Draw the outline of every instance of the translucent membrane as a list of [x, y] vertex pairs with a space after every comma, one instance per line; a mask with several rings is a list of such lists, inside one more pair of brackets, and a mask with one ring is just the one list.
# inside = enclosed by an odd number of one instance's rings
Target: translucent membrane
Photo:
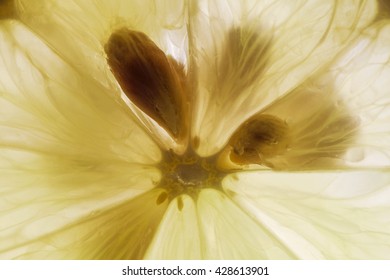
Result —
[[[157, 2], [153, 0], [100, 0], [89, 2], [74, 0], [65, 1], [59, 0], [39, 0], [35, 1], [25, 0], [16, 0], [20, 19], [50, 45], [65, 60], [74, 66], [83, 70], [99, 83], [109, 87], [115, 82], [107, 66], [103, 48], [113, 30], [120, 28], [125, 26], [145, 33], [166, 53], [171, 55], [184, 64], [187, 55], [182, 51], [187, 49], [185, 35], [184, 10], [185, 6], [182, 0], [172, 0], [161, 2]], [[117, 90], [111, 89], [113, 94]]]
[[[389, 118], [388, 101], [389, 65], [389, 26], [384, 22], [365, 29], [376, 14], [376, 1], [286, 1], [174, 1], [168, 2], [112, 0], [95, 2], [20, 0], [17, 6], [21, 20], [41, 36], [52, 49], [18, 23], [8, 23], [1, 27], [0, 94], [0, 176], [10, 185], [2, 189], [0, 251], [1, 258], [82, 258], [86, 259], [191, 258], [222, 259], [359, 258], [387, 258], [389, 250]], [[194, 162], [185, 162], [183, 145], [177, 149], [173, 140], [160, 146], [176, 155], [168, 162], [145, 131], [157, 140], [160, 127], [174, 138], [181, 139], [187, 117], [178, 88], [183, 88], [184, 72], [189, 73], [193, 105], [191, 126], [192, 146], [196, 151]], [[111, 64], [116, 80], [110, 73], [103, 50], [111, 35], [129, 35], [127, 30], [138, 30], [121, 43], [112, 44], [119, 52], [107, 50], [109, 62], [114, 57], [127, 61], [125, 55], [138, 37], [143, 47], [133, 50], [144, 67], [136, 67], [131, 76], [117, 64]], [[261, 166], [280, 170], [242, 173], [210, 179], [220, 164], [205, 157], [221, 152], [242, 169]], [[352, 168], [380, 169], [384, 171], [347, 172], [317, 171]], [[124, 93], [133, 103], [130, 112], [120, 97]], [[153, 73], [133, 80], [141, 68]], [[168, 96], [158, 92], [161, 88], [169, 89]], [[136, 84], [144, 80], [142, 91]], [[155, 60], [164, 60], [155, 67]], [[189, 190], [195, 186], [195, 196]]]
[[[193, 123], [193, 135], [199, 138], [198, 152], [203, 156], [214, 154], [224, 146], [233, 132], [247, 119], [293, 89], [304, 81], [322, 66], [332, 61], [368, 23], [372, 21], [376, 14], [376, 1], [324, 1], [320, 0], [298, 1], [250, 1], [243, 3], [232, 1], [213, 2], [207, 1], [198, 1], [194, 4], [199, 11], [190, 21], [191, 32], [194, 36], [192, 48], [198, 68], [198, 95], [196, 96]], [[240, 73], [247, 73], [243, 77]]]
[[[162, 191], [156, 188], [151, 191], [113, 207], [102, 208], [98, 211], [91, 212], [83, 218], [75, 220], [56, 230], [23, 243], [18, 246], [10, 246], [5, 252], [1, 252], [3, 258], [33, 259], [137, 259], [143, 258], [145, 252], [167, 207], [167, 203], [156, 205], [156, 200]], [[41, 222], [41, 226], [45, 224]]]
[[[103, 209], [114, 207], [154, 187], [153, 183], [159, 180], [160, 174], [151, 165], [159, 161], [161, 155], [159, 149], [122, 109], [124, 109], [95, 81], [67, 64], [28, 29], [16, 21], [3, 22], [0, 29], [0, 174], [2, 185], [0, 192], [1, 201], [0, 206], [0, 244], [1, 258], [30, 257], [61, 258], [61, 253], [49, 253], [44, 257], [46, 246], [51, 246], [49, 240], [46, 236], [58, 231], [77, 220]], [[62, 237], [70, 242], [74, 236], [66, 237]], [[58, 249], [62, 246], [52, 245], [52, 250]], [[80, 258], [76, 253], [72, 253], [72, 258]]]
[[[198, 218], [196, 210], [196, 205], [191, 197], [184, 195], [176, 198], [170, 203], [166, 213], [165, 213], [157, 232], [145, 256], [146, 259], [201, 259], [202, 255], [199, 232], [198, 222]], [[183, 205], [179, 209], [179, 204]]]
[[331, 172], [291, 173], [283, 172], [256, 172], [243, 173], [227, 177], [224, 183], [224, 187], [230, 198], [270, 232], [272, 236], [283, 244], [298, 258], [308, 259], [387, 259], [390, 248], [390, 176], [388, 172], [365, 171], [345, 172]]
[[[390, 42], [390, 29], [387, 22], [379, 22], [368, 28], [343, 51], [333, 63], [322, 68], [303, 83], [250, 118], [234, 132], [226, 148], [228, 152], [220, 158], [230, 159], [234, 158], [236, 163], [242, 164], [247, 163], [246, 168], [254, 168], [269, 167], [279, 170], [319, 170], [342, 169], [377, 169], [386, 170], [390, 169], [390, 156], [389, 95], [389, 52], [387, 47]], [[267, 123], [263, 116], [270, 116], [281, 125], [277, 125], [271, 118]], [[259, 154], [264, 160], [255, 159], [251, 154]], [[259, 133], [258, 142], [254, 141], [257, 130]], [[271, 143], [266, 150], [264, 146], [267, 141]], [[284, 137], [280, 138], [278, 132], [283, 131]], [[230, 168], [241, 168], [236, 165], [231, 165]]]

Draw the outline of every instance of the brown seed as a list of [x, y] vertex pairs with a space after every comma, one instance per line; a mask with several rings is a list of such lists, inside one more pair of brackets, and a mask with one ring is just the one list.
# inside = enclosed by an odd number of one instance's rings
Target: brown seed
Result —
[[177, 62], [172, 58], [166, 56], [148, 36], [141, 32], [131, 30], [123, 28], [113, 32], [105, 46], [105, 50], [110, 68], [122, 89], [129, 99], [145, 113], [154, 120], [167, 131], [170, 135], [176, 139], [184, 137], [187, 132], [187, 118], [185, 114], [187, 105], [185, 92], [186, 88], [186, 77], [184, 71], [184, 67]]
[[271, 158], [284, 152], [288, 146], [289, 138], [289, 130], [287, 124], [280, 119], [274, 116], [264, 114], [260, 114], [248, 120], [234, 133], [229, 142], [229, 146], [231, 147], [230, 159], [237, 164], [262, 164], [267, 165], [267, 159]]

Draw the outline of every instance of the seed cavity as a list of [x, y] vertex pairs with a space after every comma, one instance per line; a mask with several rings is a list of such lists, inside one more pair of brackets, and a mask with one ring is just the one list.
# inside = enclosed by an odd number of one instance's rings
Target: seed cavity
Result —
[[126, 28], [122, 28], [112, 33], [108, 41], [105, 46], [105, 51], [107, 56], [107, 60], [112, 72], [125, 94], [134, 104], [155, 121], [171, 135], [175, 139], [184, 139], [188, 133], [188, 106], [186, 90], [186, 75], [184, 70], [184, 66], [165, 54], [148, 36], [141, 32], [131, 30]]
[[268, 160], [269, 159], [283, 153], [287, 149], [289, 142], [289, 127], [284, 121], [274, 116], [265, 114], [261, 114], [253, 117], [242, 124], [236, 131], [231, 138], [227, 147], [230, 149], [230, 160], [236, 164], [240, 165], [255, 164], [260, 164], [272, 167]]
[[158, 168], [161, 170], [162, 178], [158, 186], [159, 187], [166, 190], [168, 200], [178, 197], [177, 205], [179, 210], [181, 210], [183, 206], [183, 202], [181, 196], [179, 195], [186, 194], [196, 199], [200, 191], [205, 188], [221, 189], [221, 182], [226, 174], [218, 169], [217, 170], [216, 156], [204, 158], [198, 156], [192, 151], [188, 151], [182, 155], [178, 155], [170, 151], [164, 152], [162, 161], [158, 164]]

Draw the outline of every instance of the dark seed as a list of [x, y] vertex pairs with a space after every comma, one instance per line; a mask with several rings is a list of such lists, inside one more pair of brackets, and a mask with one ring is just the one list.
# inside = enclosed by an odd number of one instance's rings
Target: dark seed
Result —
[[266, 164], [266, 160], [284, 152], [287, 147], [289, 139], [288, 127], [286, 123], [280, 119], [274, 116], [263, 114], [254, 117], [247, 121], [240, 127], [237, 130], [230, 139], [229, 144], [232, 149], [230, 156], [230, 159], [237, 164]]
[[184, 67], [177, 62], [172, 58], [165, 55], [150, 38], [143, 33], [123, 28], [113, 32], [105, 46], [105, 50], [110, 68], [122, 89], [129, 99], [145, 113], [166, 130], [169, 134], [175, 138], [182, 138], [186, 131], [186, 96], [185, 91], [186, 77], [184, 71]]

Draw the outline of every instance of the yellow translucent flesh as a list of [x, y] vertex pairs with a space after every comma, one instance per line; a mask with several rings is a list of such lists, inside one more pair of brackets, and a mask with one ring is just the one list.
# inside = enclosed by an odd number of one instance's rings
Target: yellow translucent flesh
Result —
[[165, 149], [172, 149], [179, 153], [185, 151], [185, 145], [176, 143], [169, 134], [147, 115], [140, 111], [134, 105], [121, 90], [107, 64], [104, 52], [104, 45], [113, 31], [123, 27], [129, 28], [143, 32], [153, 40], [166, 54], [171, 56], [180, 63], [186, 64], [187, 58], [187, 41], [184, 17], [185, 13], [185, 3], [181, 1], [169, 1], [157, 2], [153, 0], [138, 0], [134, 1], [118, 0], [111, 1], [101, 0], [91, 2], [48, 0], [28, 1], [16, 0], [20, 19], [50, 45], [64, 60], [85, 73], [89, 73], [89, 76], [107, 89], [114, 99], [122, 99], [118, 102], [125, 102], [130, 114], [149, 131], [156, 142]]
[[[388, 46], [390, 42], [390, 29], [387, 21], [382, 21], [365, 30], [331, 65], [327, 65], [296, 88], [274, 102], [242, 124], [233, 135], [220, 158], [226, 169], [242, 169], [244, 164], [250, 169], [272, 168], [278, 170], [316, 170], [372, 168], [388, 170], [390, 166], [389, 112], [388, 108], [389, 84], [388, 78], [390, 69]], [[265, 146], [267, 137], [275, 141]], [[253, 123], [257, 119], [257, 126], [252, 124], [252, 129], [249, 129], [248, 123]], [[284, 138], [279, 136], [278, 131], [283, 131]], [[254, 141], [257, 130], [259, 142]], [[264, 116], [272, 118], [266, 123]], [[228, 162], [229, 158], [236, 163], [232, 164]], [[278, 126], [272, 119], [277, 120]], [[244, 153], [246, 147], [248, 152]]]
[[158, 188], [115, 206], [105, 208], [92, 212], [80, 219], [76, 219], [65, 226], [61, 227], [57, 230], [30, 240], [16, 246], [9, 245], [6, 251], [1, 252], [2, 258], [32, 259], [103, 259], [107, 260], [114, 259], [139, 259], [143, 258], [145, 252], [167, 207], [167, 203], [156, 205], [156, 199], [161, 192]]
[[234, 176], [230, 176], [224, 181], [224, 186], [231, 199], [251, 215], [271, 233], [273, 237], [281, 242], [297, 257], [303, 259], [388, 259], [390, 247], [390, 219], [388, 214], [390, 209], [390, 177], [388, 172], [366, 171], [357, 171], [353, 172], [324, 172], [300, 173], [274, 172], [244, 173]]
[[[224, 193], [208, 188], [202, 190], [196, 202], [189, 196], [180, 196], [172, 201], [162, 221], [158, 231], [146, 255], [147, 259], [290, 259], [295, 257], [285, 246], [271, 236], [267, 230], [240, 209]], [[183, 208], [179, 208], [179, 200], [182, 200]]]
[[113, 30], [123, 27], [131, 28], [146, 33], [165, 52], [171, 55], [181, 62], [185, 63], [186, 57], [181, 55], [186, 47], [185, 43], [184, 14], [184, 1], [166, 1], [162, 2], [139, 0], [132, 1], [122, 0], [101, 0], [90, 2], [50, 0], [39, 0], [35, 1], [23, 0], [16, 0], [20, 18], [27, 25], [38, 34], [66, 60], [76, 67], [80, 67], [88, 70], [91, 76], [99, 82], [105, 85], [113, 83], [113, 77], [109, 75], [109, 70], [106, 64], [103, 47]]
[[387, 47], [390, 42], [390, 25], [385, 22], [378, 22], [353, 41], [348, 49], [330, 66], [292, 91], [284, 97], [276, 101], [263, 111], [264, 114], [270, 114], [284, 120], [289, 127], [290, 137], [286, 152], [270, 160], [276, 169], [301, 170], [374, 168], [386, 170], [390, 167], [390, 128], [388, 124], [390, 120], [388, 106], [390, 66], [389, 62], [390, 54]]
[[[18, 257], [20, 252], [27, 253], [22, 245], [36, 240], [94, 212], [117, 205], [154, 187], [160, 176], [159, 172], [150, 165], [159, 161], [161, 155], [158, 148], [124, 111], [120, 105], [97, 83], [64, 62], [24, 26], [17, 22], [7, 22], [0, 25], [0, 132], [0, 140], [1, 214], [0, 249], [2, 258]], [[13, 253], [8, 253], [11, 248], [17, 250]], [[58, 253], [55, 258], [61, 258]]]
[[[322, 66], [332, 61], [366, 25], [372, 21], [376, 13], [376, 1], [279, 1], [248, 1], [242, 4], [235, 1], [212, 2], [206, 1], [197, 1], [195, 6], [200, 12], [190, 19], [190, 31], [195, 37], [191, 46], [195, 56], [194, 61], [199, 69], [197, 73], [197, 92], [192, 126], [194, 136], [200, 139], [197, 151], [202, 156], [214, 154], [224, 146], [231, 135], [242, 122], [291, 90], [304, 81]], [[254, 77], [246, 80], [238, 73], [246, 73], [247, 77]], [[242, 34], [239, 36], [231, 36], [232, 32]]]
[[[388, 79], [390, 30], [386, 22], [381, 22], [368, 29], [363, 28], [375, 17], [376, 1], [249, 1], [242, 3], [235, 1], [215, 2], [205, 1], [157, 3], [153, 1], [96, 1], [87, 4], [76, 1], [17, 1], [19, 17], [49, 45], [51, 49], [17, 22], [7, 22], [0, 27], [0, 177], [8, 186], [1, 188], [0, 258], [117, 259], [159, 258], [252, 259], [328, 258], [333, 259], [387, 258], [389, 247], [389, 193], [388, 189], [389, 145]], [[267, 114], [289, 125], [289, 145], [277, 151], [262, 148], [270, 157], [265, 166], [293, 172], [256, 172], [230, 175], [223, 183], [225, 193], [204, 186], [196, 200], [183, 194], [170, 201], [165, 190], [155, 188], [162, 176], [153, 166], [162, 158], [158, 147], [144, 131], [157, 135], [159, 126], [133, 108], [131, 114], [121, 98], [121, 91], [106, 65], [103, 47], [112, 31], [121, 26], [133, 27], [147, 34], [165, 53], [190, 66], [191, 90], [195, 92], [192, 129], [193, 146], [201, 156], [214, 154], [224, 146], [237, 127], [255, 113]], [[385, 172], [318, 172], [322, 170], [347, 168], [380, 169]], [[163, 138], [164, 147], [183, 152], [183, 148]], [[301, 173], [312, 168], [316, 173]], [[301, 110], [301, 103], [310, 103]]]
[[145, 256], [146, 259], [201, 259], [202, 255], [200, 244], [200, 240], [198, 222], [198, 218], [196, 210], [196, 205], [191, 197], [187, 195], [181, 195], [171, 201], [162, 221]]
[[205, 189], [200, 194], [197, 204], [198, 223], [200, 228], [202, 257], [206, 259], [287, 259], [296, 258], [293, 254], [260, 224], [253, 220], [251, 216], [245, 213], [224, 194], [215, 190], [209, 189]]

